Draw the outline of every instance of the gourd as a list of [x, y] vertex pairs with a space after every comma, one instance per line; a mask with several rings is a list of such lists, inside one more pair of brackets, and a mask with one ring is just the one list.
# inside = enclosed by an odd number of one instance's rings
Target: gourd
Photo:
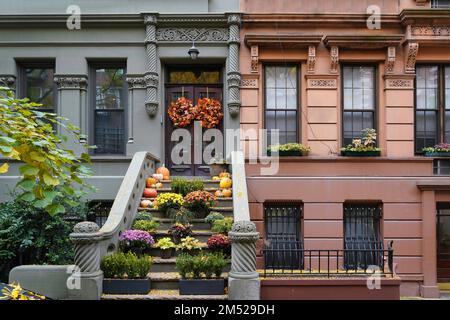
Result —
[[228, 189], [231, 188], [232, 184], [232, 180], [229, 178], [225, 177], [220, 180], [220, 188], [224, 189]]
[[223, 195], [221, 190], [217, 190], [215, 193], [215, 196], [218, 198], [222, 197]]
[[152, 186], [156, 184], [158, 182], [155, 178], [151, 177], [149, 177], [148, 179], [147, 177], [146, 183], [146, 187], [148, 188], [152, 188]]
[[170, 172], [166, 167], [162, 166], [163, 167], [159, 167], [156, 171], [157, 174], [161, 174], [162, 175], [164, 180], [169, 180], [170, 178]]
[[222, 195], [224, 198], [228, 198], [232, 197], [232, 193], [231, 189], [226, 189], [222, 190]]
[[229, 173], [225, 171], [223, 172], [222, 172], [219, 174], [219, 178], [230, 178], [230, 173]]
[[149, 200], [142, 200], [140, 204], [140, 207], [145, 208], [151, 208], [153, 206], [153, 202]]
[[157, 196], [157, 190], [152, 188], [145, 188], [143, 194], [144, 197], [147, 198], [156, 198]]

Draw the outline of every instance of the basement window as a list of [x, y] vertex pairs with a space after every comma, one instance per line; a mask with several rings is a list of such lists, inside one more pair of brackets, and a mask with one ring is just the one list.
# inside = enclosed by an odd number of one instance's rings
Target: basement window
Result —
[[444, 159], [434, 159], [434, 166], [433, 164], [434, 170], [434, 175], [440, 175], [445, 176], [450, 175], [450, 160]]
[[432, 0], [431, 7], [434, 8], [450, 8], [450, 0]]

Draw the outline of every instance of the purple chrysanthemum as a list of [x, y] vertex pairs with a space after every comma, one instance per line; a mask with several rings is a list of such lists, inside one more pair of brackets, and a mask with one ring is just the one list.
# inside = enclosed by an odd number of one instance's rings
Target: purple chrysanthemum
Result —
[[148, 244], [146, 245], [151, 246], [155, 243], [153, 238], [148, 232], [140, 230], [126, 230], [120, 235], [119, 240], [122, 241], [126, 242], [131, 245], [136, 242], [143, 243]]

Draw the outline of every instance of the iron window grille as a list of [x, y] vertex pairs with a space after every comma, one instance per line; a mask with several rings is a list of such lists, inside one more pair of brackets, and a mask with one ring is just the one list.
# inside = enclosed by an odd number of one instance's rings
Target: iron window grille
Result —
[[279, 143], [281, 144], [298, 142], [298, 122], [298, 111], [299, 107], [298, 90], [298, 68], [293, 65], [266, 65], [265, 70], [265, 127], [268, 133], [267, 142], [268, 145], [274, 144], [271, 140], [271, 130], [279, 130]]
[[370, 266], [379, 266], [381, 269], [384, 264], [382, 250], [383, 252], [383, 241], [381, 240], [380, 229], [382, 214], [381, 206], [377, 204], [373, 205], [369, 204], [345, 204], [344, 209], [344, 267], [347, 269], [366, 269]]
[[450, 8], [450, 0], [432, 0], [431, 7], [434, 8]]
[[434, 65], [417, 66], [417, 72], [415, 88], [416, 92], [415, 97], [415, 149], [416, 153], [422, 153], [422, 149], [426, 147], [432, 147], [439, 143], [450, 143], [450, 66]]
[[271, 204], [265, 206], [264, 211], [265, 226], [266, 232], [265, 247], [268, 251], [264, 256], [265, 267], [276, 269], [289, 269], [294, 270], [303, 268], [303, 244], [301, 232], [302, 205], [296, 204]]
[[376, 69], [374, 66], [360, 65], [343, 66], [343, 112], [342, 116], [343, 126], [343, 146], [351, 144], [354, 139], [361, 138], [361, 131], [366, 128], [375, 129], [376, 92]]
[[116, 155], [125, 154], [126, 115], [127, 99], [127, 95], [126, 72], [125, 65], [114, 63], [106, 63], [102, 64], [93, 64], [91, 70], [91, 102], [93, 106], [93, 144], [97, 146], [93, 153], [103, 155], [112, 154]]

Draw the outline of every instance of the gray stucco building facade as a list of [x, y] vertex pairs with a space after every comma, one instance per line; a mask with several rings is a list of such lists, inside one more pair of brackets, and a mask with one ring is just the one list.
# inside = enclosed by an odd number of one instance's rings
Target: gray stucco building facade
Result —
[[[168, 145], [166, 111], [169, 91], [177, 97], [177, 91], [201, 93], [192, 95], [192, 99], [214, 93], [221, 99], [224, 111], [223, 128], [239, 129], [240, 84], [239, 61], [240, 25], [239, 0], [132, 0], [128, 1], [108, 0], [97, 1], [81, 0], [75, 2], [67, 0], [52, 1], [46, 0], [3, 0], [0, 16], [0, 80], [16, 91], [17, 96], [37, 97], [46, 107], [60, 115], [68, 118], [88, 136], [88, 143], [100, 147], [92, 153], [94, 175], [89, 182], [98, 188], [98, 192], [91, 195], [92, 200], [113, 200], [115, 196], [132, 157], [137, 151], [148, 151], [165, 163]], [[0, 201], [5, 199], [17, 180], [17, 164], [13, 164], [11, 170], [0, 178]], [[195, 83], [184, 83], [176, 75], [195, 74]], [[200, 52], [198, 59], [192, 60], [187, 51], [194, 44]], [[79, 141], [70, 142], [69, 148], [81, 151]], [[197, 82], [204, 74], [209, 75], [211, 80]], [[79, 21], [79, 28], [69, 28], [68, 24], [76, 25]]]

